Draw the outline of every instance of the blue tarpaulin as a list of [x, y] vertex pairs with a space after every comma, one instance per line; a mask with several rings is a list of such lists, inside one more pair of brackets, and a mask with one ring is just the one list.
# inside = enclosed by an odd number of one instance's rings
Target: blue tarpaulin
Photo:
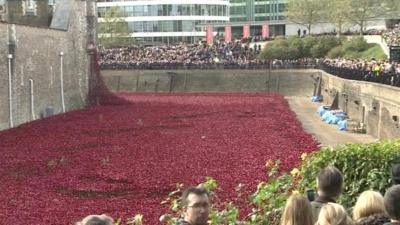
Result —
[[339, 121], [337, 125], [338, 125], [338, 129], [342, 131], [347, 131], [347, 120], [341, 120], [343, 121]]
[[312, 96], [311, 99], [312, 102], [321, 102], [323, 100], [323, 96]]

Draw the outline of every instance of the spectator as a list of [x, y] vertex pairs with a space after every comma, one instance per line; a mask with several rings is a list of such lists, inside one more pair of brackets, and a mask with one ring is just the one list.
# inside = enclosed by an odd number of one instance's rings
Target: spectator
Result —
[[286, 204], [282, 217], [281, 221], [281, 225], [313, 225], [312, 216], [312, 211], [310, 202], [303, 196], [299, 195], [300, 194], [296, 194], [291, 196], [290, 196]]
[[398, 25], [396, 25], [393, 30], [386, 31], [386, 32], [382, 34], [383, 40], [384, 38], [388, 46], [399, 46], [400, 44], [400, 30]]
[[397, 185], [400, 184], [400, 163], [396, 164], [395, 163], [392, 167], [391, 174], [392, 179], [392, 183], [393, 185]]
[[113, 225], [114, 222], [112, 218], [103, 214], [104, 215], [90, 215], [86, 217], [81, 221], [76, 223], [76, 225]]
[[[100, 48], [100, 57], [99, 62], [102, 68], [107, 69], [122, 69], [127, 68], [132, 69], [147, 69], [171, 67], [172, 68], [181, 67], [185, 67], [185, 68], [193, 66], [199, 67], [219, 64], [226, 65], [245, 65], [260, 63], [260, 59], [257, 59], [259, 52], [257, 49], [250, 48], [247, 44], [241, 44], [240, 42], [226, 43], [221, 42], [211, 46], [204, 44], [186, 44], [158, 46], [142, 47], [135, 46], [127, 48], [112, 48], [110, 49]], [[215, 58], [217, 58], [218, 63], [215, 62]]]
[[358, 198], [353, 210], [353, 218], [357, 225], [382, 225], [390, 221], [385, 212], [383, 197], [379, 192], [371, 191], [364, 191]]
[[313, 211], [313, 222], [317, 221], [321, 208], [325, 205], [330, 202], [335, 203], [342, 190], [343, 178], [342, 174], [336, 167], [332, 166], [328, 166], [320, 171], [317, 178], [317, 192], [318, 196], [315, 201], [311, 202], [312, 207]]
[[351, 225], [354, 223], [351, 219], [347, 214], [346, 210], [341, 205], [334, 203], [326, 203], [321, 209], [316, 225]]
[[181, 202], [182, 200], [182, 206], [184, 210], [184, 219], [177, 224], [181, 225], [207, 225], [210, 204], [208, 192], [203, 188], [195, 187], [191, 187], [184, 191], [182, 195]]
[[373, 59], [368, 61], [359, 59], [357, 60], [335, 59], [324, 59], [320, 65], [322, 69], [331, 74], [338, 76], [342, 78], [356, 80], [361, 80], [375, 82], [396, 86], [400, 87], [400, 64], [394, 62], [390, 63], [389, 61], [378, 61]]
[[384, 203], [386, 211], [391, 220], [391, 222], [384, 224], [387, 225], [396, 225], [400, 224], [400, 205], [399, 207], [400, 199], [400, 185], [394, 185], [388, 189], [384, 196]]

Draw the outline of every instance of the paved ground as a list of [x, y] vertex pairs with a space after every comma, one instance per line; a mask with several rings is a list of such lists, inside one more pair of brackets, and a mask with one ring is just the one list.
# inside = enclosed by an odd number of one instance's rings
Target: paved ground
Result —
[[323, 104], [319, 103], [315, 103], [311, 102], [310, 98], [306, 97], [286, 97], [292, 110], [296, 113], [298, 118], [302, 123], [305, 131], [313, 135], [321, 144], [321, 146], [329, 146], [333, 147], [340, 144], [351, 143], [368, 143], [376, 141], [377, 139], [370, 135], [353, 133], [349, 132], [339, 131], [336, 125], [327, 124], [318, 116], [317, 112], [317, 108]]

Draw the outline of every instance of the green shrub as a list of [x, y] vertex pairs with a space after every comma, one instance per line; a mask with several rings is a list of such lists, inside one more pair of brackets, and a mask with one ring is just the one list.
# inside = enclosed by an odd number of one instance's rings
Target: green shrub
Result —
[[360, 52], [350, 51], [346, 51], [342, 57], [346, 59], [359, 59], [361, 57], [361, 53]]
[[385, 190], [391, 185], [390, 170], [393, 163], [399, 162], [400, 158], [400, 140], [395, 141], [387, 141], [369, 144], [351, 144], [340, 146], [334, 149], [324, 148], [310, 156], [305, 162], [304, 160], [300, 170], [303, 177], [299, 189], [304, 190], [310, 188], [316, 188], [315, 184], [316, 177], [320, 169], [332, 164], [339, 169], [344, 174], [344, 188], [341, 196], [339, 202], [349, 209], [354, 205], [356, 200], [360, 193], [366, 190], [373, 190], [378, 191], [384, 194]]
[[343, 43], [343, 47], [344, 51], [349, 52], [349, 51], [356, 52], [361, 52], [367, 49], [368, 49], [369, 45], [368, 44], [364, 39], [363, 37], [354, 37], [356, 38], [352, 38], [347, 41]]
[[[391, 184], [390, 170], [393, 164], [400, 162], [400, 140], [394, 140], [368, 144], [350, 144], [339, 146], [333, 149], [329, 148], [324, 148], [310, 155], [304, 154], [301, 156], [303, 161], [299, 169], [295, 168], [290, 172], [283, 172], [279, 171], [279, 161], [269, 161], [266, 163], [267, 175], [267, 181], [261, 183], [257, 186], [257, 190], [251, 195], [249, 200], [253, 207], [252, 212], [243, 219], [239, 224], [248, 225], [279, 225], [283, 209], [287, 199], [292, 193], [297, 192], [304, 193], [306, 189], [316, 189], [316, 178], [320, 170], [328, 165], [332, 165], [338, 168], [344, 174], [344, 185], [343, 192], [338, 202], [345, 206], [346, 209], [351, 209], [361, 192], [368, 190], [373, 190], [381, 192], [383, 194]], [[225, 205], [224, 209], [220, 211], [213, 206], [210, 210], [210, 215], [209, 220], [211, 225], [227, 224], [233, 225], [238, 223], [239, 215], [239, 209], [231, 202], [229, 201], [218, 205]], [[163, 224], [171, 225], [175, 225], [181, 212], [179, 194], [183, 185], [177, 184], [177, 191], [171, 193], [163, 203], [170, 204], [171, 214], [167, 214], [163, 216]], [[202, 185], [212, 192], [219, 186], [213, 178], [208, 178]], [[240, 197], [240, 189], [236, 189]]]
[[309, 37], [301, 38], [294, 36], [292, 36], [285, 40], [279, 39], [274, 41], [266, 45], [261, 55], [261, 58], [268, 59], [295, 59], [307, 57], [324, 57], [328, 51], [341, 43], [341, 40], [338, 38], [333, 36], [313, 37]]
[[311, 36], [305, 36], [307, 37], [303, 38], [303, 56], [306, 57], [312, 57], [311, 53], [311, 49], [317, 42], [317, 38], [315, 38]]
[[375, 44], [370, 44], [368, 49], [362, 52], [360, 57], [363, 59], [367, 60], [371, 60], [371, 58], [374, 58], [378, 60], [386, 60], [388, 57], [384, 52], [380, 46], [381, 45]]
[[310, 52], [312, 57], [316, 58], [320, 58], [326, 56], [329, 51], [335, 47], [341, 44], [340, 39], [334, 36], [324, 36], [319, 38], [318, 37], [316, 44], [314, 44], [311, 48]]
[[342, 47], [343, 46], [337, 46], [335, 47], [329, 51], [327, 55], [329, 59], [330, 58], [338, 58], [343, 57], [344, 53], [344, 51]]

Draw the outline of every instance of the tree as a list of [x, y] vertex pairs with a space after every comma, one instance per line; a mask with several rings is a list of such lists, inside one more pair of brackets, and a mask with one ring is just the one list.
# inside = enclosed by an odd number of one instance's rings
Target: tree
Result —
[[327, 22], [329, 22], [335, 25], [337, 34], [340, 36], [344, 28], [348, 23], [349, 25], [350, 11], [350, 4], [349, 0], [325, 0], [325, 3], [327, 7], [325, 7], [324, 14], [327, 15]]
[[318, 0], [288, 0], [286, 11], [286, 16], [288, 20], [294, 23], [302, 25], [307, 27], [309, 35], [311, 32], [311, 26], [323, 21], [323, 8], [324, 6], [322, 1]]
[[350, 10], [348, 15], [348, 19], [354, 24], [359, 26], [361, 36], [366, 26], [368, 21], [380, 18], [388, 17], [392, 15], [396, 12], [398, 12], [398, 0], [350, 0], [349, 8]]
[[116, 7], [112, 7], [105, 12], [104, 16], [99, 24], [99, 30], [98, 35], [100, 44], [106, 47], [123, 46], [130, 45], [134, 43], [134, 39], [130, 35], [130, 30], [128, 24], [122, 17], [123, 13], [119, 7], [115, 6]]

